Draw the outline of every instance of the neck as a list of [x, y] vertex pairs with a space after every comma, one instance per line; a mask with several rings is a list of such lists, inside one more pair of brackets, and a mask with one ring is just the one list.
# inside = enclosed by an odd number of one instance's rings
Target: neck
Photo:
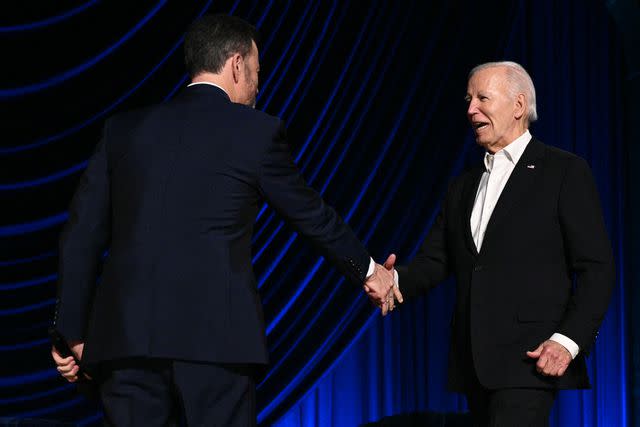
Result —
[[505, 138], [501, 141], [497, 141], [495, 144], [486, 146], [485, 150], [491, 154], [494, 154], [509, 145], [526, 132], [528, 128], [524, 127], [515, 131], [507, 138]]
[[223, 89], [232, 100], [234, 93], [233, 90], [233, 86], [229, 84], [228, 79], [224, 74], [217, 74], [206, 72], [197, 75], [192, 78], [191, 83], [211, 83], [216, 85]]

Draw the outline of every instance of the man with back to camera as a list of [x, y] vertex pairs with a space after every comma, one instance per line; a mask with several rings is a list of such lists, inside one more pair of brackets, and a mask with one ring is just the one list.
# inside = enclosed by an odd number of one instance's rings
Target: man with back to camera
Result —
[[[256, 29], [239, 18], [212, 14], [193, 23], [185, 38], [185, 61], [192, 82], [180, 95], [168, 103], [111, 117], [105, 124], [104, 132], [74, 197], [60, 243], [60, 275], [55, 327], [66, 338], [78, 360], [98, 368], [98, 382], [106, 424], [118, 426], [164, 426], [184, 419], [189, 426], [250, 426], [256, 423], [253, 369], [268, 362], [261, 304], [251, 264], [251, 234], [258, 210], [264, 198], [327, 257], [329, 261], [352, 281], [369, 287], [384, 315], [394, 304], [387, 297], [393, 286], [393, 275], [374, 262], [348, 226], [303, 180], [291, 158], [281, 120], [254, 109], [258, 87], [259, 60]], [[73, 357], [62, 358], [55, 348], [51, 352], [61, 374], [71, 382], [77, 381], [78, 367]], [[100, 286], [94, 286], [102, 254], [109, 248]]]
[[[468, 105], [467, 115], [479, 145], [486, 149], [484, 163], [455, 179], [450, 186], [436, 221], [415, 258], [408, 265], [396, 267], [396, 282], [406, 297], [424, 293], [453, 273], [457, 282], [449, 364], [449, 387], [466, 395], [474, 426], [547, 426], [554, 399], [558, 389], [590, 388], [584, 357], [591, 349], [608, 306], [615, 276], [611, 246], [605, 228], [595, 183], [587, 163], [578, 156], [541, 143], [528, 132], [529, 125], [537, 119], [535, 89], [529, 75], [520, 64], [505, 61], [479, 65], [470, 72], [466, 97]], [[396, 255], [391, 255], [385, 264], [392, 270]]]

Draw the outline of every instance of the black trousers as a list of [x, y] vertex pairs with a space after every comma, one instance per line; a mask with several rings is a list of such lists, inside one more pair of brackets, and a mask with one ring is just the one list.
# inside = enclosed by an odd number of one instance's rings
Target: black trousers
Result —
[[555, 391], [540, 389], [501, 389], [467, 394], [467, 399], [474, 427], [548, 427], [550, 413], [555, 397]]
[[[548, 427], [550, 414], [557, 392], [553, 389], [517, 388], [490, 390], [481, 385], [476, 372], [469, 344], [461, 353], [463, 357], [461, 365], [463, 369], [463, 375], [465, 379], [464, 390], [474, 427]], [[466, 342], [470, 344], [471, 338], [466, 330]], [[466, 322], [470, 322], [467, 317]]]
[[110, 363], [101, 367], [100, 394], [104, 411], [104, 422], [106, 426], [126, 427], [143, 426], [147, 427], [186, 426], [254, 427], [256, 423], [255, 396], [255, 384], [249, 367], [154, 359], [131, 359]]
[[465, 393], [474, 427], [548, 427], [550, 414], [556, 394], [556, 390], [550, 389], [520, 388], [510, 388], [494, 390], [490, 390], [482, 386], [479, 381], [472, 364], [467, 366], [466, 378], [468, 379]]

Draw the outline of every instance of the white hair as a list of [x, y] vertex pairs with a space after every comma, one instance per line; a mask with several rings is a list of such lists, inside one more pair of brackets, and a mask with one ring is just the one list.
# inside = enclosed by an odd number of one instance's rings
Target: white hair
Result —
[[520, 64], [510, 61], [500, 61], [496, 62], [490, 62], [481, 64], [473, 68], [469, 74], [469, 79], [477, 72], [488, 68], [501, 67], [505, 68], [508, 85], [511, 95], [515, 96], [520, 93], [524, 93], [527, 100], [528, 113], [527, 122], [529, 125], [537, 120], [536, 97], [535, 88], [532, 79], [525, 69]]

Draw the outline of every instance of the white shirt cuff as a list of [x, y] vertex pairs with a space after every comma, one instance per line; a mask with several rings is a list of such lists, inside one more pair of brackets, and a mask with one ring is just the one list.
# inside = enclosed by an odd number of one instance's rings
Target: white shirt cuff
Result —
[[573, 360], [578, 355], [579, 351], [579, 346], [572, 340], [568, 337], [564, 335], [558, 333], [554, 333], [550, 338], [550, 340], [554, 341], [564, 346], [570, 353]]
[[376, 264], [372, 257], [371, 259], [370, 257], [370, 262], [366, 276], [366, 280], [367, 279], [374, 273], [375, 268], [375, 264]]

